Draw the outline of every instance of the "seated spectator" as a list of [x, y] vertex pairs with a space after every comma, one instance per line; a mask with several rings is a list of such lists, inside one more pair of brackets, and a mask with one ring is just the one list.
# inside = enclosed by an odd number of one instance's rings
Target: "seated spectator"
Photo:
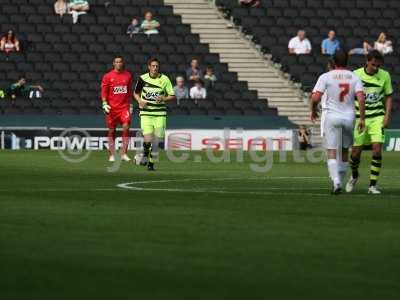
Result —
[[199, 65], [199, 61], [196, 59], [192, 59], [191, 64], [191, 65], [186, 71], [186, 79], [193, 82], [195, 81], [203, 78], [203, 74], [201, 70]]
[[89, 10], [90, 9], [88, 1], [84, 0], [69, 0], [68, 5], [68, 11], [71, 15], [72, 13], [73, 22], [75, 25], [78, 21], [79, 15], [86, 14]]
[[371, 47], [367, 40], [364, 40], [363, 45], [363, 47], [358, 48], [354, 48], [350, 50], [348, 54], [351, 55], [367, 55], [369, 51], [370, 51], [374, 48], [372, 47]]
[[128, 26], [127, 30], [127, 34], [132, 38], [133, 35], [138, 33], [140, 32], [139, 19], [135, 17], [132, 20], [131, 24]]
[[383, 32], [381, 32], [377, 40], [374, 44], [374, 49], [377, 50], [383, 55], [389, 54], [393, 52], [393, 48], [392, 41], [388, 40], [387, 39], [386, 34]]
[[243, 7], [258, 7], [261, 3], [261, 1], [259, 0], [239, 0], [239, 4]]
[[208, 66], [206, 69], [206, 74], [204, 76], [205, 87], [206, 89], [213, 88], [215, 83], [217, 80], [216, 74], [215, 76], [212, 66]]
[[8, 88], [8, 90], [7, 94], [11, 96], [12, 99], [16, 99], [18, 97], [28, 97], [32, 99], [33, 98], [41, 98], [44, 90], [42, 86], [38, 85], [27, 85], [26, 82], [26, 78], [22, 78]]
[[0, 50], [3, 51], [7, 53], [14, 52], [19, 52], [20, 50], [20, 43], [19, 41], [12, 30], [9, 30], [6, 35], [3, 36], [0, 41]]
[[67, 13], [67, 4], [66, 0], [57, 0], [54, 4], [54, 9], [56, 14], [60, 15], [60, 17], [63, 17], [64, 14]]
[[196, 104], [198, 99], [205, 99], [207, 95], [206, 89], [203, 87], [203, 83], [201, 79], [199, 79], [195, 81], [195, 85], [190, 89], [190, 98], [194, 99]]
[[334, 30], [330, 30], [328, 34], [328, 38], [324, 39], [321, 45], [321, 53], [325, 55], [334, 55], [337, 50], [340, 50], [341, 46], [339, 41], [336, 37], [336, 34]]
[[310, 143], [310, 133], [308, 129], [304, 126], [303, 125], [299, 126], [298, 134], [298, 138], [299, 142], [300, 150], [306, 150], [312, 147]]
[[145, 18], [140, 26], [144, 33], [148, 35], [153, 34], [157, 34], [159, 33], [158, 28], [160, 27], [160, 23], [157, 21], [153, 19], [153, 16], [151, 12], [146, 12], [145, 14]]
[[296, 37], [294, 37], [290, 40], [288, 45], [289, 53], [292, 54], [300, 55], [304, 54], [308, 54], [311, 52], [312, 48], [310, 41], [306, 38], [306, 32], [303, 30], [299, 30]]
[[179, 101], [182, 99], [188, 99], [189, 97], [189, 91], [187, 87], [185, 85], [185, 81], [183, 77], [182, 76], [178, 76], [176, 79], [176, 85], [174, 88], [175, 95], [177, 100], [177, 104], [179, 105]]

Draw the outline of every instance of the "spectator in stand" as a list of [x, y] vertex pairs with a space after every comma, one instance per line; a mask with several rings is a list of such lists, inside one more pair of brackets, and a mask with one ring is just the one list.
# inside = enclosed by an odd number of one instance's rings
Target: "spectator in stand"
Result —
[[66, 0], [58, 0], [54, 3], [54, 7], [55, 13], [61, 17], [63, 17], [63, 15], [67, 13], [67, 4]]
[[321, 53], [325, 55], [334, 55], [336, 51], [341, 49], [341, 46], [339, 41], [336, 37], [336, 34], [334, 30], [330, 30], [328, 34], [328, 38], [324, 39], [321, 45]]
[[195, 85], [190, 89], [190, 98], [195, 100], [196, 105], [197, 104], [197, 100], [200, 99], [205, 99], [207, 95], [207, 91], [206, 90], [203, 86], [203, 83], [201, 79], [199, 79], [195, 81]]
[[186, 79], [189, 81], [194, 82], [198, 80], [203, 78], [203, 74], [200, 68], [199, 61], [196, 59], [192, 59], [190, 66], [186, 71]]
[[14, 30], [10, 30], [1, 38], [0, 43], [0, 50], [6, 52], [6, 53], [15, 52], [19, 52], [20, 50], [20, 43], [15, 34], [13, 31]]
[[363, 48], [356, 48], [352, 49], [349, 51], [349, 55], [367, 55], [370, 51], [375, 50], [379, 51], [382, 55], [386, 55], [391, 53], [393, 52], [393, 48], [392, 41], [388, 40], [385, 33], [381, 32], [377, 39], [374, 43], [374, 46], [371, 46], [366, 39], [363, 43]]
[[379, 51], [382, 55], [386, 55], [391, 53], [393, 52], [393, 48], [392, 41], [388, 40], [387, 39], [386, 34], [383, 32], [381, 32], [374, 44], [374, 49]]
[[311, 52], [312, 48], [310, 41], [306, 38], [306, 32], [303, 30], [299, 30], [296, 37], [294, 37], [289, 41], [288, 48], [290, 54], [294, 54], [299, 55], [308, 54]]
[[300, 127], [299, 125], [298, 135], [299, 145], [301, 150], [306, 150], [312, 147], [310, 143], [310, 133], [308, 129], [305, 126], [301, 125]]
[[80, 15], [86, 14], [89, 10], [90, 9], [88, 1], [84, 0], [69, 0], [68, 5], [68, 11], [71, 15], [72, 14], [73, 22], [75, 25], [78, 21], [78, 19]]
[[256, 7], [260, 6], [261, 2], [260, 0], [239, 0], [239, 4], [244, 7]]
[[139, 33], [140, 31], [139, 19], [135, 17], [134, 17], [131, 22], [127, 29], [127, 33], [131, 39], [133, 35]]
[[208, 89], [213, 88], [215, 83], [217, 80], [217, 78], [212, 67], [210, 66], [209, 65], [206, 69], [206, 72], [204, 76], [205, 88]]
[[363, 47], [358, 48], [354, 48], [350, 50], [348, 54], [351, 55], [367, 55], [369, 51], [371, 51], [373, 49], [370, 45], [367, 40], [364, 40], [363, 45]]
[[158, 28], [160, 27], [160, 23], [157, 21], [153, 19], [153, 15], [150, 11], [146, 12], [144, 18], [145, 18], [140, 26], [144, 33], [148, 35], [153, 34], [157, 34], [159, 33]]
[[182, 99], [188, 99], [189, 97], [189, 91], [187, 87], [185, 85], [185, 81], [183, 77], [182, 76], [178, 76], [176, 79], [176, 84], [174, 88], [174, 91], [177, 101], [178, 106], [180, 101]]
[[25, 78], [21, 78], [15, 83], [11, 85], [8, 89], [7, 93], [13, 100], [17, 98], [18, 97], [27, 97], [31, 99], [34, 98], [41, 98], [44, 91], [43, 87], [39, 85], [28, 85], [26, 84], [26, 80]]

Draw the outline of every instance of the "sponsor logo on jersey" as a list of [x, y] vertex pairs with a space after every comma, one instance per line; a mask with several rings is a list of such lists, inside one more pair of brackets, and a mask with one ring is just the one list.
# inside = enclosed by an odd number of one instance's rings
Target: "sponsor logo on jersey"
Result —
[[156, 100], [156, 97], [160, 96], [160, 93], [158, 92], [147, 92], [146, 95], [146, 99], [151, 100]]
[[379, 101], [380, 101], [380, 99], [378, 95], [374, 93], [369, 93], [366, 95], [366, 99], [365, 99], [367, 104], [371, 104], [376, 103]]
[[116, 86], [114, 87], [113, 88], [113, 93], [114, 95], [119, 94], [127, 94], [127, 86]]

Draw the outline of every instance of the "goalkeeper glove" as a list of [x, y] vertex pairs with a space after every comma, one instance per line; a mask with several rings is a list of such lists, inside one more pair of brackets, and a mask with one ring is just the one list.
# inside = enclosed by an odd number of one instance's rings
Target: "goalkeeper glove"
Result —
[[112, 107], [108, 105], [107, 101], [103, 101], [102, 104], [102, 108], [104, 112], [104, 113], [108, 114], [110, 112], [111, 108]]

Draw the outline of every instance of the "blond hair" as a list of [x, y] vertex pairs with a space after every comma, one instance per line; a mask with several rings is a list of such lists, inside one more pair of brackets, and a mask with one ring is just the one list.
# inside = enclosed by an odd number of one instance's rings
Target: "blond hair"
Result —
[[380, 43], [385, 43], [386, 39], [386, 34], [383, 32], [381, 32], [378, 37], [377, 42]]

